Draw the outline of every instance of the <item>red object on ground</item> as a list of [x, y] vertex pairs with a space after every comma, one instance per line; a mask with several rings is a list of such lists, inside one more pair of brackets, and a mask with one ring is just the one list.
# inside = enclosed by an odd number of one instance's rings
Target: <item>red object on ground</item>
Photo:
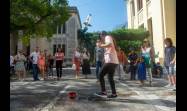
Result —
[[70, 99], [75, 99], [77, 95], [77, 93], [75, 92], [69, 92], [68, 95]]

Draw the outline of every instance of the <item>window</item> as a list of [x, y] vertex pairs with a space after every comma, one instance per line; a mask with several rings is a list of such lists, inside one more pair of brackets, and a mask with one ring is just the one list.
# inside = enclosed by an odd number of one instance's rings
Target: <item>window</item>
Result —
[[65, 45], [66, 44], [62, 44], [62, 51], [64, 54], [65, 55], [66, 54]]
[[58, 26], [58, 34], [61, 34], [61, 26]]
[[63, 27], [63, 33], [66, 33], [66, 24], [64, 22]]
[[55, 55], [56, 51], [56, 45], [53, 45], [53, 55]]
[[59, 43], [57, 48], [61, 48], [61, 43], [60, 45]]
[[138, 11], [142, 9], [143, 8], [143, 4], [142, 0], [137, 0]]

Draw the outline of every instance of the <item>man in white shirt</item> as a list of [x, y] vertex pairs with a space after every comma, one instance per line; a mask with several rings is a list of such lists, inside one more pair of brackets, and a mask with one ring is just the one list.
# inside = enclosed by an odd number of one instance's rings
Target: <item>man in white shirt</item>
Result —
[[33, 73], [33, 77], [34, 81], [35, 81], [39, 80], [38, 75], [38, 66], [37, 66], [39, 55], [39, 47], [36, 47], [36, 50], [30, 54], [30, 60], [32, 61]]

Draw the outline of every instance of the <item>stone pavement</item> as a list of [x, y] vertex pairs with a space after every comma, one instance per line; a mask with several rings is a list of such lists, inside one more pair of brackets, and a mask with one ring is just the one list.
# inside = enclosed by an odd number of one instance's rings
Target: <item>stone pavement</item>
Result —
[[[163, 87], [168, 83], [162, 79], [154, 79], [153, 87], [146, 86], [144, 87], [139, 87], [139, 81], [128, 81], [128, 75], [125, 75], [125, 80], [118, 81], [116, 76], [116, 87], [118, 94], [118, 98], [113, 100], [109, 100], [98, 98], [92, 95], [96, 92], [100, 90], [99, 84], [97, 83], [94, 75], [91, 75], [89, 79], [85, 79], [83, 78], [76, 80], [72, 74], [66, 74], [62, 80], [58, 81], [52, 80], [32, 82], [32, 78], [27, 78], [27, 80], [23, 82], [11, 81], [10, 86], [10, 110], [13, 111], [176, 111], [176, 92], [171, 91]], [[78, 96], [75, 100], [70, 100], [67, 95], [68, 91], [73, 91], [77, 92]], [[110, 88], [106, 77], [106, 88], [110, 94]]]

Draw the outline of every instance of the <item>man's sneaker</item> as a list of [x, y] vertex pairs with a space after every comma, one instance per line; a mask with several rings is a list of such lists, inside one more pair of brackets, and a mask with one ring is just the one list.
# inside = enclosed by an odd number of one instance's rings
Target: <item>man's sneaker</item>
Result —
[[106, 98], [107, 94], [106, 92], [100, 92], [93, 94], [97, 96], [104, 97], [105, 96]]
[[118, 96], [115, 94], [110, 94], [112, 95], [108, 95], [107, 98], [116, 98]]
[[167, 87], [166, 88], [173, 86], [170, 84], [167, 85], [163, 87]]
[[176, 89], [176, 86], [174, 85], [171, 86], [172, 89]]

